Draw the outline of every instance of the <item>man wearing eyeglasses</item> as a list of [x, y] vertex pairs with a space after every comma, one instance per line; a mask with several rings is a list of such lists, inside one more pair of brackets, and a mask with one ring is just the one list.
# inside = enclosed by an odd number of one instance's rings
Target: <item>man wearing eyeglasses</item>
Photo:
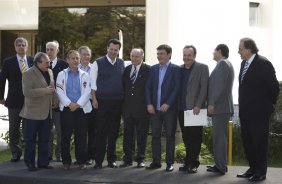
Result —
[[[49, 161], [53, 160], [53, 148], [54, 130], [53, 126], [54, 124], [55, 128], [57, 139], [55, 151], [56, 161], [59, 162], [61, 161], [61, 130], [60, 117], [60, 113], [58, 107], [53, 107], [52, 114], [52, 118], [51, 123], [52, 123], [51, 127], [51, 131], [49, 139], [48, 154]], [[46, 43], [46, 52], [50, 60], [50, 69], [52, 69], [53, 73], [54, 81], [56, 81], [59, 72], [63, 70], [68, 67], [68, 66], [67, 62], [63, 60], [58, 58], [57, 55], [59, 52], [59, 44], [58, 42], [54, 40]]]
[[[0, 75], [0, 104], [4, 105], [8, 108], [9, 124], [9, 139], [10, 147], [12, 154], [11, 162], [16, 162], [20, 160], [22, 154], [22, 150], [20, 144], [20, 139], [21, 135], [20, 130], [22, 119], [19, 114], [24, 103], [24, 98], [22, 90], [22, 74], [28, 70], [33, 64], [33, 58], [26, 55], [28, 47], [28, 41], [22, 37], [17, 37], [14, 43], [16, 54], [17, 55], [4, 59], [2, 69]], [[8, 80], [8, 92], [6, 100], [4, 96], [5, 94], [5, 90], [6, 80]]]

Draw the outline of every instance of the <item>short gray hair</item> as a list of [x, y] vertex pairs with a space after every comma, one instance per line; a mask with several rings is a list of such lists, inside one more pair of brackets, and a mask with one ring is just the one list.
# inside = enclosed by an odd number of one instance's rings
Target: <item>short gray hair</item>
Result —
[[42, 63], [42, 60], [43, 58], [48, 59], [48, 55], [45, 53], [41, 52], [37, 52], [34, 57], [34, 60], [33, 61], [35, 66], [37, 66], [38, 63]]
[[14, 43], [15, 47], [18, 43], [25, 43], [26, 47], [28, 47], [28, 43], [27, 39], [26, 39], [23, 37], [20, 37], [16, 38], [16, 39]]

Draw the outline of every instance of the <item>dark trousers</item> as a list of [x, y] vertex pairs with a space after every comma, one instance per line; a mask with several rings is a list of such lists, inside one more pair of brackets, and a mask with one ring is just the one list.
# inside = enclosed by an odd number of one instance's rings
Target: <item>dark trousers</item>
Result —
[[162, 154], [161, 143], [162, 127], [163, 123], [166, 131], [166, 163], [169, 164], [173, 164], [174, 162], [175, 142], [175, 134], [177, 122], [177, 113], [175, 112], [165, 112], [165, 113], [158, 111], [156, 111], [156, 113], [150, 115], [150, 120], [152, 124], [152, 146], [153, 162], [158, 163], [162, 162], [161, 161], [161, 152]]
[[96, 164], [101, 165], [104, 159], [107, 149], [107, 158], [108, 162], [112, 162], [116, 161], [117, 156], [116, 155], [116, 141], [118, 136], [120, 125], [122, 100], [100, 100], [98, 99], [99, 106], [97, 110], [96, 111], [96, 129], [95, 133], [96, 139], [95, 138], [96, 151], [95, 160]]
[[[20, 144], [21, 134], [20, 130], [22, 119], [19, 115], [21, 108], [8, 108], [9, 124], [9, 139], [10, 147], [12, 154], [12, 156], [16, 158], [22, 154], [22, 150]], [[24, 125], [22, 122], [22, 128], [24, 129]], [[25, 131], [23, 130], [22, 130], [23, 133]]]
[[87, 116], [84, 112], [83, 109], [80, 108], [73, 112], [70, 111], [70, 109], [65, 107], [62, 113], [61, 114], [61, 118], [62, 138], [62, 142], [61, 146], [62, 152], [61, 151], [62, 160], [63, 164], [71, 164], [70, 145], [72, 134], [73, 132], [74, 134], [75, 156], [77, 160], [78, 164], [84, 164], [86, 163], [87, 155], [87, 131], [88, 121]]
[[88, 144], [88, 159], [93, 159], [94, 161], [95, 157], [96, 150], [95, 143], [95, 110], [92, 110], [91, 113], [89, 113], [87, 114], [88, 118], [88, 140], [87, 138]]
[[135, 137], [137, 140], [137, 162], [142, 162], [145, 158], [145, 153], [147, 140], [147, 136], [149, 125], [149, 121], [148, 117], [139, 117], [128, 116], [124, 117], [124, 129], [123, 146], [124, 154], [125, 154], [123, 159], [124, 161], [129, 163], [133, 161], [133, 159], [135, 151]]
[[178, 117], [179, 121], [179, 125], [180, 125], [182, 133], [182, 138], [185, 146], [186, 152], [186, 157], [184, 158], [184, 162], [187, 166], [188, 165], [195, 167], [199, 167], [200, 163], [199, 160], [199, 156], [201, 148], [202, 138], [203, 126], [189, 126], [185, 127], [184, 124], [184, 113], [183, 111], [179, 111]]
[[37, 165], [40, 166], [45, 166], [49, 165], [48, 154], [48, 143], [50, 131], [50, 122], [49, 118], [45, 120], [35, 120], [25, 119], [25, 134], [24, 132], [25, 138], [25, 149], [24, 160], [27, 166], [35, 166], [35, 154], [36, 142], [38, 142], [38, 149], [37, 154], [38, 152], [38, 158]]
[[250, 118], [240, 118], [241, 130], [243, 144], [245, 151], [246, 156], [249, 163], [250, 169], [254, 172], [260, 174], [266, 174], [267, 170], [267, 158], [268, 150], [269, 128], [269, 116], [265, 115], [267, 116], [260, 116], [256, 117], [256, 116]]

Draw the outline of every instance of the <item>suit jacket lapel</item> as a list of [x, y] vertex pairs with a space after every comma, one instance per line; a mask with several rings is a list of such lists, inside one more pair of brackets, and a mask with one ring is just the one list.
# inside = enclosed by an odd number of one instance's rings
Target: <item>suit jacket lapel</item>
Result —
[[140, 79], [141, 78], [142, 78], [144, 71], [144, 64], [142, 63], [139, 69], [136, 80], [135, 79], [135, 83], [138, 83]]
[[197, 64], [195, 60], [195, 64], [194, 62], [193, 67], [190, 74], [188, 83], [190, 83], [194, 77], [197, 73]]

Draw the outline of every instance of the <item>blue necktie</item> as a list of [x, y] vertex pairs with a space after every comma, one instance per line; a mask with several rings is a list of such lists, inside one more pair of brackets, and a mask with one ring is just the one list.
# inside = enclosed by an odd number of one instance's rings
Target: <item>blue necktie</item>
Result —
[[137, 74], [137, 70], [135, 65], [134, 67], [134, 70], [131, 75], [130, 77], [130, 81], [133, 85], [134, 84]]

